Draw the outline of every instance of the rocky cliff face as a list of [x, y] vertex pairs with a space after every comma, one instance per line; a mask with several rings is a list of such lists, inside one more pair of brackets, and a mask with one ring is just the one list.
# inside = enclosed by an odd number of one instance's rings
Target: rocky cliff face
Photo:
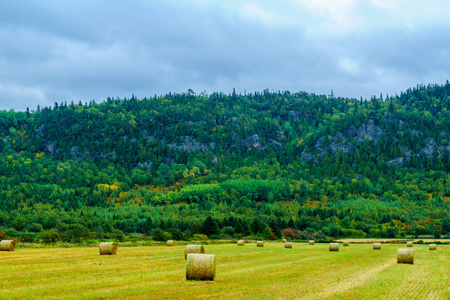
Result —
[[318, 139], [315, 145], [314, 149], [310, 149], [310, 151], [303, 151], [300, 158], [303, 161], [309, 160], [317, 163], [317, 156], [313, 153], [317, 153], [319, 158], [329, 154], [335, 155], [341, 151], [345, 154], [349, 154], [358, 150], [354, 143], [362, 143], [366, 140], [376, 143], [386, 134], [378, 125], [377, 127], [372, 119], [357, 128], [353, 126], [343, 132], [339, 132], [332, 136], [323, 136]]
[[388, 161], [388, 162], [400, 167], [404, 166], [407, 161], [413, 157], [417, 158], [422, 156], [429, 157], [433, 157], [433, 156], [437, 157], [442, 158], [450, 154], [450, 142], [437, 144], [433, 138], [425, 138], [425, 146], [417, 152], [415, 153], [410, 149], [406, 147], [399, 147], [401, 151], [401, 156]]
[[[147, 130], [137, 131], [128, 135], [107, 137], [100, 141], [92, 141], [100, 149], [102, 144], [107, 144], [109, 153], [99, 151], [83, 149], [80, 145], [67, 143], [67, 149], [61, 147], [49, 137], [44, 138], [45, 125], [40, 125], [35, 131], [34, 138], [38, 140], [45, 152], [51, 155], [61, 155], [68, 159], [77, 160], [106, 158], [114, 160], [119, 155], [111, 142], [112, 138], [121, 141], [122, 147], [131, 147], [143, 139], [148, 147], [152, 147], [156, 144], [170, 148], [178, 152], [193, 152], [197, 151], [218, 155], [216, 143], [210, 140], [220, 141], [222, 150], [229, 151], [263, 151], [272, 150], [281, 152], [287, 149], [296, 133], [293, 126], [285, 126], [286, 122], [312, 122], [318, 118], [307, 113], [296, 111], [287, 111], [284, 115], [284, 121], [276, 118], [279, 126], [272, 126], [273, 130], [269, 132], [266, 128], [260, 130], [250, 129], [250, 123], [244, 118], [229, 117], [222, 120], [222, 125], [216, 124], [222, 131], [208, 141], [209, 136], [202, 135], [203, 140], [195, 138], [191, 135], [180, 135], [172, 134], [169, 138], [160, 132], [174, 130], [175, 126], [167, 127], [159, 131], [147, 132]], [[393, 143], [397, 148], [394, 156], [390, 155], [388, 162], [400, 167], [413, 157], [442, 157], [450, 155], [450, 142], [444, 138], [448, 135], [444, 131], [437, 139], [427, 137], [420, 131], [411, 126], [411, 122], [405, 125], [404, 121], [395, 118], [389, 113], [384, 113], [378, 123], [370, 119], [358, 126], [352, 126], [330, 135], [321, 135], [317, 133], [312, 139], [314, 143], [303, 149], [297, 158], [302, 161], [319, 162], [324, 156], [341, 154], [348, 155], [357, 152], [363, 144], [368, 142], [372, 149], [380, 143]], [[406, 135], [420, 141], [420, 146], [415, 147], [400, 145], [399, 140]], [[184, 126], [206, 127], [212, 122], [200, 121], [183, 122]], [[146, 169], [151, 168], [151, 162], [139, 162], [136, 167]], [[173, 158], [165, 157], [166, 161], [170, 162]], [[390, 128], [397, 128], [394, 133]]]
[[214, 150], [215, 148], [215, 143], [213, 142], [206, 144], [200, 142], [196, 139], [189, 136], [184, 136], [180, 138], [180, 142], [179, 143], [175, 143], [167, 144], [167, 146], [177, 151], [187, 151], [185, 152], [199, 151], [206, 152], [210, 150]]
[[366, 123], [363, 123], [360, 127], [356, 128], [353, 126], [346, 131], [345, 136], [349, 138], [355, 139], [358, 142], [364, 142], [364, 140], [368, 139], [368, 140], [377, 142], [380, 139], [385, 135], [385, 132], [378, 126], [376, 126], [374, 120], [370, 120]]
[[[300, 161], [311, 161], [317, 163], [320, 158], [329, 154], [334, 155], [342, 151], [344, 155], [350, 154], [356, 152], [359, 146], [367, 140], [375, 145], [382, 140], [387, 137], [387, 134], [381, 127], [377, 126], [372, 119], [358, 127], [353, 126], [346, 130], [339, 132], [332, 136], [323, 136], [319, 138], [312, 149], [305, 149], [300, 156]], [[426, 138], [424, 147], [415, 152], [407, 147], [399, 145], [397, 137], [393, 137], [393, 142], [398, 148], [400, 156], [390, 160], [388, 162], [400, 167], [404, 165], [406, 161], [413, 157], [419, 157], [423, 156], [430, 157], [436, 156], [441, 158], [450, 154], [450, 142], [446, 141], [438, 144], [433, 138]], [[420, 132], [413, 129], [408, 131], [409, 135], [419, 137], [424, 135]], [[391, 120], [399, 122], [399, 129], [403, 129], [403, 123], [399, 120]], [[395, 135], [405, 134], [405, 131], [398, 131]]]

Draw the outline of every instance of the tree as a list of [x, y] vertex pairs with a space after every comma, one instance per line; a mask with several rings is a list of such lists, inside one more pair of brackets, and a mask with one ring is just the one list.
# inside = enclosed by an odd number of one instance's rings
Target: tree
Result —
[[270, 227], [266, 227], [263, 232], [263, 235], [265, 239], [274, 240], [276, 239], [276, 237], [271, 228]]
[[173, 228], [169, 228], [167, 231], [170, 235], [171, 233], [172, 239], [177, 240], [182, 240], [183, 238], [183, 234], [179, 229]]
[[441, 237], [441, 233], [437, 230], [435, 230], [434, 233], [434, 238], [436, 239], [440, 239]]
[[259, 233], [260, 233], [259, 222], [260, 221], [255, 220], [250, 223], [250, 228], [252, 232], [256, 234]]
[[285, 228], [287, 229], [283, 229], [282, 232], [283, 236], [287, 238], [298, 239], [300, 236], [298, 231], [292, 228]]
[[351, 221], [349, 216], [346, 216], [346, 217], [342, 219], [339, 223], [342, 228], [350, 228]]
[[447, 218], [443, 220], [443, 227], [442, 227], [445, 233], [450, 233], [450, 218]]
[[142, 225], [141, 230], [143, 233], [150, 234], [153, 227], [153, 222], [151, 217], [147, 217], [147, 218], [143, 224]]
[[157, 172], [158, 177], [162, 178], [165, 182], [168, 179], [169, 175], [170, 168], [167, 164], [163, 163], [158, 167]]
[[218, 232], [218, 226], [217, 222], [214, 218], [209, 215], [208, 215], [204, 221], [202, 225], [202, 233], [208, 236], [216, 235]]
[[84, 239], [86, 239], [90, 237], [90, 233], [89, 229], [84, 226], [80, 224], [73, 224], [68, 226], [68, 229], [61, 234], [61, 237], [63, 241], [78, 243], [82, 241]]

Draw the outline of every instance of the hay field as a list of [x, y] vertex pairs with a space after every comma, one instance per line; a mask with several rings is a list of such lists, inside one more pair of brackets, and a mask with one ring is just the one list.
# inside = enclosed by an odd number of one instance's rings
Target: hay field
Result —
[[205, 253], [216, 254], [217, 264], [216, 280], [212, 282], [185, 281], [185, 270], [184, 245], [141, 247], [119, 247], [117, 255], [100, 257], [98, 247], [82, 248], [22, 249], [18, 247], [15, 252], [0, 252], [1, 269], [0, 276], [0, 299], [216, 299], [395, 299], [450, 299], [450, 245], [438, 245], [438, 251], [428, 251], [428, 245], [414, 245], [416, 256], [415, 265], [398, 265], [396, 256], [398, 248], [406, 248], [406, 245], [395, 245], [383, 244], [381, 250], [375, 252], [369, 244], [351, 244], [347, 247], [340, 247], [339, 252], [328, 252], [328, 244], [317, 244], [313, 245], [293, 243], [293, 249], [284, 249], [284, 243], [265, 243], [264, 248], [256, 247], [256, 243], [247, 243], [242, 248], [235, 244], [205, 245]]

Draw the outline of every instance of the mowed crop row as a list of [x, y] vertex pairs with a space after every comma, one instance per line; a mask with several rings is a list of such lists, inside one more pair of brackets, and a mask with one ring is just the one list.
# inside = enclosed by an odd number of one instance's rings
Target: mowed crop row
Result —
[[53, 299], [129, 298], [134, 299], [240, 299], [244, 298], [275, 299], [337, 299], [341, 298], [352, 299], [450, 299], [450, 245], [438, 245], [437, 251], [428, 251], [428, 245], [414, 245], [416, 256], [414, 265], [397, 264], [397, 248], [406, 248], [406, 245], [393, 245], [383, 244], [381, 250], [373, 250], [371, 245], [351, 244], [347, 247], [340, 247], [339, 252], [328, 252], [328, 244], [317, 244], [313, 245], [293, 243], [293, 249], [286, 249], [282, 243], [265, 243], [264, 248], [256, 247], [256, 243], [248, 243], [241, 248], [235, 244], [205, 245], [206, 254], [216, 254], [216, 281], [186, 281], [185, 276], [184, 246], [120, 247], [115, 256], [100, 256], [97, 248], [18, 249], [14, 252], [0, 252], [1, 267], [0, 278], [0, 298], [24, 299], [28, 298]]

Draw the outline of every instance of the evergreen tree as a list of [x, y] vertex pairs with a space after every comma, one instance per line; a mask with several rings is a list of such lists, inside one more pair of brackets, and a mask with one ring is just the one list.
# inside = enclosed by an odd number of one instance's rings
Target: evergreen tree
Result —
[[151, 218], [152, 217], [147, 217], [147, 218], [143, 224], [141, 230], [143, 233], [150, 234], [152, 229], [153, 229], [153, 222]]
[[215, 219], [209, 215], [208, 215], [204, 221], [202, 225], [202, 233], [208, 236], [216, 235], [217, 234], [219, 229], [217, 223]]

